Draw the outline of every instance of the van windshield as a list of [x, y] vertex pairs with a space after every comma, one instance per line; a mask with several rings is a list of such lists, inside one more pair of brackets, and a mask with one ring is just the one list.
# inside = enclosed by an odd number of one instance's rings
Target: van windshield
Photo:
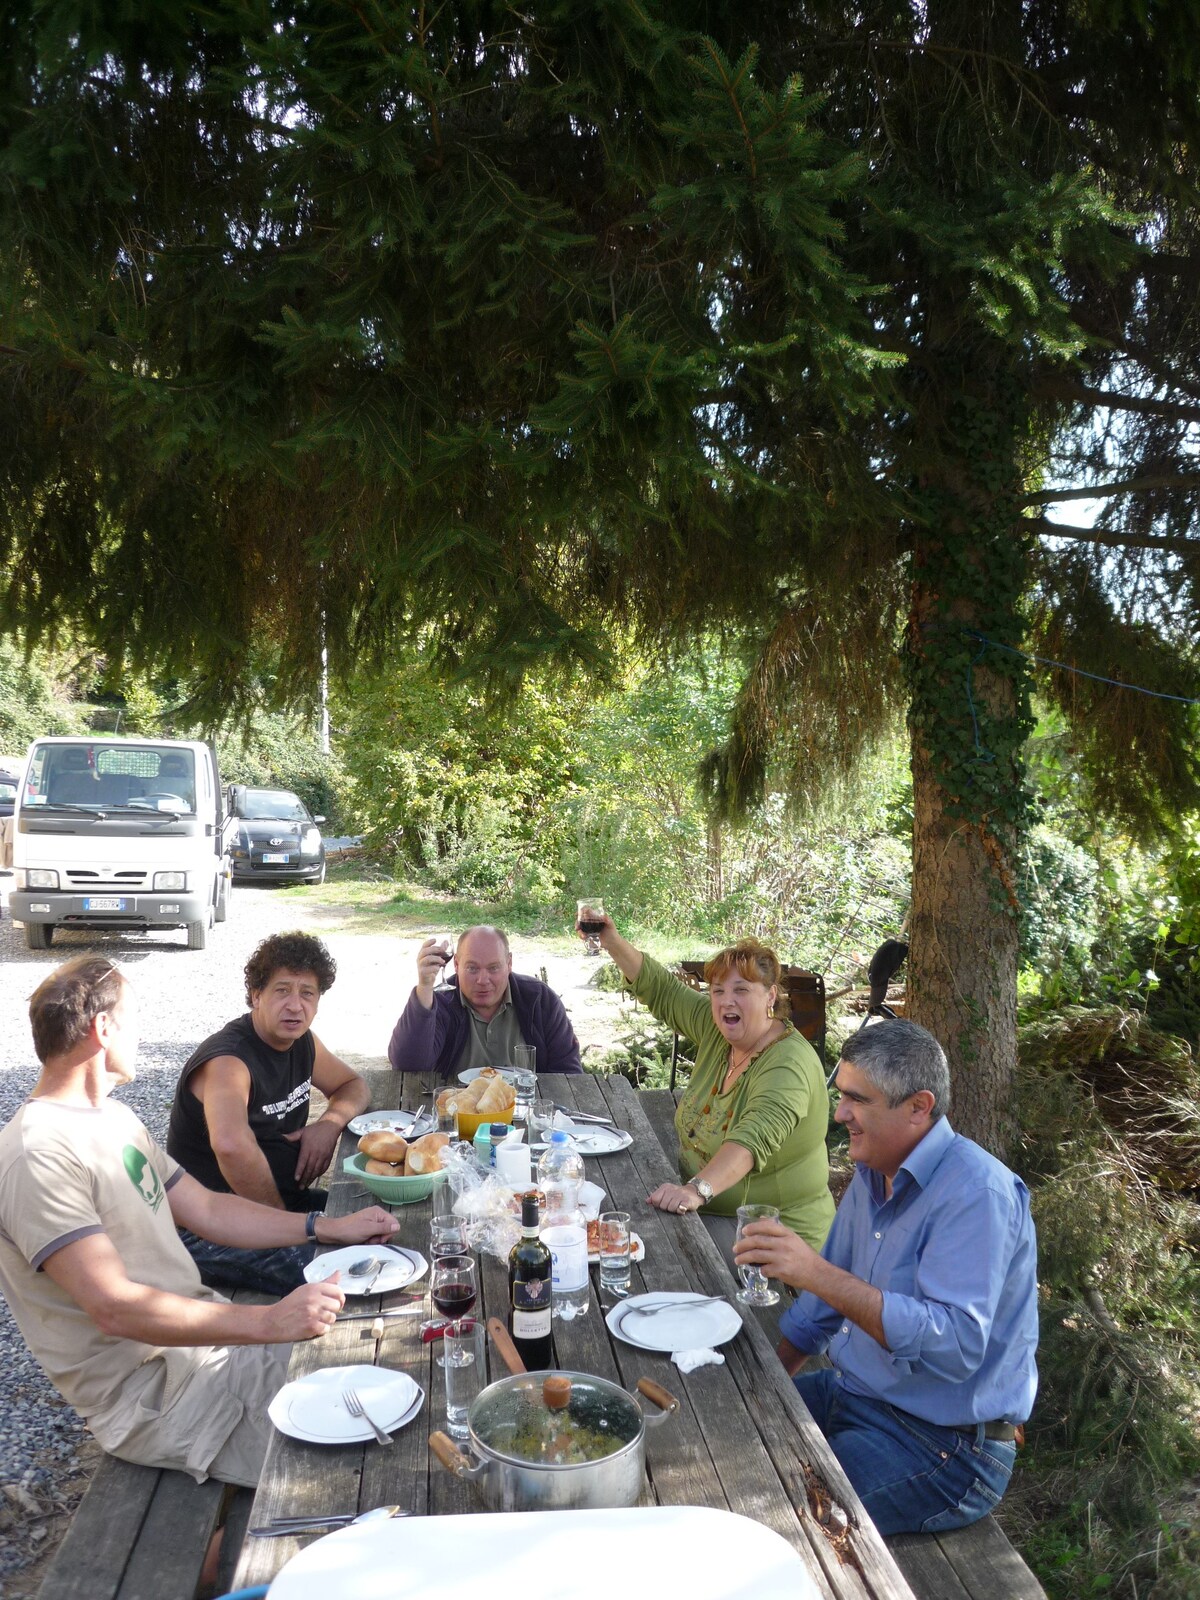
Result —
[[310, 813], [294, 792], [247, 788], [243, 791], [237, 814], [245, 820], [300, 821], [309, 820]]
[[25, 807], [82, 809], [102, 811], [164, 812], [178, 814], [194, 814], [197, 806], [194, 752], [150, 744], [107, 744], [101, 741], [81, 741], [65, 744], [46, 744], [35, 747], [22, 802]]

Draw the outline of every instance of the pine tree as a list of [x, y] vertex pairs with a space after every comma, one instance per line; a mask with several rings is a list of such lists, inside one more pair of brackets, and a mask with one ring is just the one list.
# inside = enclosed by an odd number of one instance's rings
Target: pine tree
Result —
[[[1030, 663], [1021, 650], [1184, 697], [1196, 694], [1196, 219], [1197, 45], [1186, 0], [951, 0], [769, 5], [498, 5], [160, 4], [134, 26], [121, 7], [47, 8], [9, 7], [0, 52], [0, 343], [9, 380], [0, 399], [0, 624], [41, 638], [69, 620], [117, 660], [190, 674], [208, 708], [236, 705], [256, 642], [280, 651], [282, 700], [313, 684], [323, 635], [337, 665], [422, 640], [444, 665], [510, 683], [536, 657], [604, 670], [603, 619], [614, 615], [676, 649], [714, 625], [746, 637], [751, 655], [734, 738], [709, 768], [716, 803], [744, 808], [783, 762], [799, 798], [906, 706], [912, 733], [915, 805], [912, 1012], [946, 1040], [957, 1072], [958, 1123], [999, 1149], [1015, 1052], [1015, 860], [1026, 815], [1021, 754], [1033, 681], [1070, 715], [1099, 797], [1123, 818], [1150, 829], [1200, 791], [1187, 708]], [[1101, 499], [1095, 528], [1046, 524], [1042, 508], [1067, 493]]]

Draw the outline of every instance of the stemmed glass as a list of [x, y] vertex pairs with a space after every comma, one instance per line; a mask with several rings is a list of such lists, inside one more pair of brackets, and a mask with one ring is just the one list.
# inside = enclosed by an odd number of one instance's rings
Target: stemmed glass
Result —
[[[759, 1265], [738, 1264], [736, 1270], [744, 1288], [736, 1292], [736, 1299], [746, 1305], [759, 1308], [769, 1307], [779, 1303], [780, 1295], [770, 1287], [768, 1279]], [[737, 1221], [736, 1240], [741, 1240], [748, 1224], [765, 1219], [779, 1220], [780, 1212], [778, 1207], [762, 1204], [748, 1204], [737, 1207]]]
[[431, 1294], [434, 1306], [452, 1324], [457, 1323], [474, 1308], [477, 1296], [476, 1263], [473, 1257], [465, 1255], [450, 1255], [437, 1258], [434, 1264], [431, 1285]]
[[453, 1213], [443, 1213], [433, 1216], [430, 1223], [430, 1234], [431, 1254], [435, 1261], [439, 1258], [466, 1255], [468, 1246], [466, 1220]]

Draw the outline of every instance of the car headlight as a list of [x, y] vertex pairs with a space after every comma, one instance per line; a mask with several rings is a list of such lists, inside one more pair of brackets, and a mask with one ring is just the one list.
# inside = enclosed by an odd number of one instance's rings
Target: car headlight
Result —
[[30, 889], [59, 889], [59, 875], [57, 870], [49, 869], [28, 869], [26, 875], [26, 887]]
[[307, 854], [315, 854], [319, 852], [321, 844], [321, 836], [319, 830], [315, 828], [309, 828], [304, 833], [302, 841], [302, 851]]
[[164, 871], [154, 873], [153, 886], [154, 892], [170, 892], [187, 891], [187, 873], [178, 871]]

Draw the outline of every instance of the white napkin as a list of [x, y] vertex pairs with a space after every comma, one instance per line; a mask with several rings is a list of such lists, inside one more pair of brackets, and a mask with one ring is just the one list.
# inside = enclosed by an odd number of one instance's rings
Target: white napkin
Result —
[[685, 1375], [700, 1367], [710, 1364], [723, 1365], [726, 1359], [720, 1352], [711, 1348], [697, 1348], [673, 1352], [671, 1359]]
[[600, 1186], [586, 1180], [580, 1187], [578, 1195], [579, 1207], [587, 1221], [598, 1218], [601, 1207], [606, 1197], [606, 1191]]

